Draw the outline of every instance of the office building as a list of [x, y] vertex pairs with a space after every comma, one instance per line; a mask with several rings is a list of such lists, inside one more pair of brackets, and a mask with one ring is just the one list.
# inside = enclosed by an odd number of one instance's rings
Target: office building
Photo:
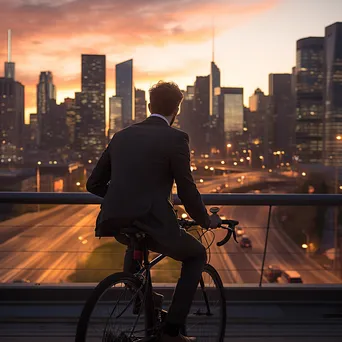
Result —
[[39, 79], [39, 83], [37, 85], [37, 111], [38, 127], [37, 144], [40, 148], [45, 150], [49, 149], [48, 142], [50, 139], [49, 137], [51, 133], [48, 126], [51, 121], [48, 117], [50, 110], [50, 106], [51, 100], [56, 100], [56, 88], [53, 82], [53, 74], [49, 71], [44, 71], [40, 73]]
[[248, 136], [249, 148], [252, 149], [253, 165], [266, 167], [271, 166], [269, 161], [272, 154], [272, 149], [271, 142], [269, 138], [273, 133], [273, 127], [271, 117], [271, 109], [270, 96], [266, 96], [260, 88], [257, 88], [252, 96], [249, 97], [249, 110], [245, 110], [245, 119]]
[[296, 114], [295, 137], [295, 159], [298, 163], [309, 164], [323, 163], [324, 107], [323, 95], [324, 91], [324, 37], [309, 37], [297, 40], [297, 49], [295, 79], [295, 106]]
[[342, 166], [342, 143], [339, 137], [342, 135], [342, 22], [337, 22], [325, 28], [324, 48], [325, 47], [324, 57], [325, 59], [325, 78], [324, 82], [325, 88], [324, 92], [325, 114], [324, 142], [325, 146], [324, 163], [328, 166]]
[[23, 134], [24, 124], [24, 87], [20, 82], [16, 82], [13, 78], [0, 78], [0, 133], [1, 137], [0, 152], [0, 159], [1, 163], [21, 163], [22, 161]]
[[193, 148], [195, 151], [196, 155], [206, 154], [210, 154], [210, 120], [209, 116], [210, 100], [210, 75], [206, 76], [197, 76], [194, 86], [194, 103], [193, 101], [194, 119], [193, 123], [194, 125]]
[[31, 148], [36, 147], [37, 145], [38, 126], [38, 118], [36, 113], [32, 113], [29, 117], [30, 118], [29, 123], [29, 144]]
[[179, 116], [178, 114], [177, 119], [179, 126], [179, 128], [184, 131], [189, 135], [190, 139], [190, 146], [192, 149], [193, 141], [194, 137], [196, 133], [194, 125], [194, 119], [195, 121], [194, 112], [194, 86], [187, 86], [187, 90], [183, 92], [184, 99], [182, 100]]
[[122, 97], [112, 96], [109, 100], [109, 125], [108, 136], [108, 140], [112, 140], [111, 139], [115, 133], [121, 130], [123, 126], [122, 123]]
[[122, 109], [123, 123], [123, 127], [127, 127], [128, 125], [132, 124], [135, 119], [135, 96], [134, 92], [133, 71], [133, 59], [131, 59], [118, 64], [117, 64], [115, 68], [116, 72], [116, 96], [122, 98]]
[[66, 136], [66, 144], [68, 149], [72, 150], [74, 147], [75, 141], [75, 137], [76, 123], [77, 115], [76, 100], [73, 98], [65, 98], [63, 104], [64, 104], [66, 113], [65, 112], [66, 118], [66, 127], [67, 131]]
[[81, 159], [86, 160], [97, 160], [101, 155], [106, 145], [105, 132], [105, 107], [106, 103], [105, 99], [106, 89], [106, 57], [103, 55], [82, 55], [82, 77], [80, 105], [80, 126], [78, 135]]
[[215, 89], [220, 87], [220, 70], [217, 66], [214, 61], [211, 62], [210, 85], [210, 105], [209, 110], [210, 114], [209, 123], [209, 140], [210, 150], [211, 154], [222, 154], [220, 143], [217, 133], [219, 123], [218, 108], [218, 98], [215, 94]]
[[273, 129], [273, 136], [268, 137], [272, 142], [273, 152], [281, 151], [282, 156], [280, 164], [283, 162], [288, 162], [292, 160], [294, 144], [295, 111], [294, 106], [294, 100], [292, 94], [292, 74], [269, 74], [269, 95], [271, 98]]
[[237, 146], [242, 142], [242, 137], [244, 125], [244, 117], [243, 94], [243, 88], [220, 87], [215, 89], [215, 95], [218, 96], [219, 129], [218, 129], [217, 133], [219, 137], [222, 153], [224, 156], [227, 152], [226, 144], [232, 144], [236, 150], [238, 150]]
[[67, 113], [67, 107], [65, 103], [57, 104], [55, 99], [51, 99], [48, 104], [49, 108], [49, 111], [45, 121], [46, 126], [45, 129], [45, 135], [44, 139], [46, 146], [46, 150], [48, 150], [51, 158], [53, 157], [54, 160], [62, 160], [63, 156], [67, 149], [68, 143], [68, 130], [66, 125]]
[[7, 78], [15, 80], [15, 63], [11, 61], [12, 55], [12, 43], [11, 39], [12, 39], [11, 35], [11, 31], [9, 28], [8, 33], [8, 58], [4, 66], [4, 77]]
[[147, 110], [146, 95], [144, 90], [139, 89], [135, 89], [135, 122], [137, 123], [142, 121], [146, 119], [147, 115]]

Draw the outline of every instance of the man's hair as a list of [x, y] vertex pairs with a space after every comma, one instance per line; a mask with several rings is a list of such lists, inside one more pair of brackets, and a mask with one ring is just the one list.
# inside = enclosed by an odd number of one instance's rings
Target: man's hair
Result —
[[152, 113], [160, 114], [165, 116], [169, 116], [173, 114], [178, 108], [183, 99], [183, 95], [177, 84], [170, 82], [159, 81], [158, 83], [154, 85], [149, 89], [151, 110]]

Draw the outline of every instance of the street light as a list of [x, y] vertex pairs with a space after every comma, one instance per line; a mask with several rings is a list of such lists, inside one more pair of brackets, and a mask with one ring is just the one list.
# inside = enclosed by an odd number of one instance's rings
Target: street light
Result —
[[306, 175], [306, 173], [304, 172], [302, 172], [302, 176], [305, 177]]
[[76, 186], [80, 186], [82, 184], [80, 182], [76, 182]]

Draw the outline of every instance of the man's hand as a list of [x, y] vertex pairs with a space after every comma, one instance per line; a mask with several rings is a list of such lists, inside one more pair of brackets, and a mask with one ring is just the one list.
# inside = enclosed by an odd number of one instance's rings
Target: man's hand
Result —
[[218, 227], [220, 226], [222, 222], [221, 219], [218, 214], [215, 213], [215, 214], [210, 215], [209, 217], [210, 221], [209, 228], [213, 228], [213, 229]]

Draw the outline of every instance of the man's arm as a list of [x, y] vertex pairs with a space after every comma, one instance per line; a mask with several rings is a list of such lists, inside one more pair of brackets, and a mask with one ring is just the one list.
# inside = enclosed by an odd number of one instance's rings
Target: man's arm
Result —
[[177, 185], [178, 195], [182, 202], [186, 210], [192, 218], [204, 228], [208, 228], [210, 223], [210, 219], [199, 192], [193, 179], [190, 168], [190, 159], [189, 138], [186, 133], [183, 132], [178, 138], [172, 149], [171, 160], [171, 166], [175, 180]]
[[108, 187], [108, 182], [110, 181], [111, 173], [111, 166], [109, 150], [109, 144], [98, 161], [89, 178], [86, 183], [86, 187], [88, 191], [100, 197], [104, 197], [107, 191]]

